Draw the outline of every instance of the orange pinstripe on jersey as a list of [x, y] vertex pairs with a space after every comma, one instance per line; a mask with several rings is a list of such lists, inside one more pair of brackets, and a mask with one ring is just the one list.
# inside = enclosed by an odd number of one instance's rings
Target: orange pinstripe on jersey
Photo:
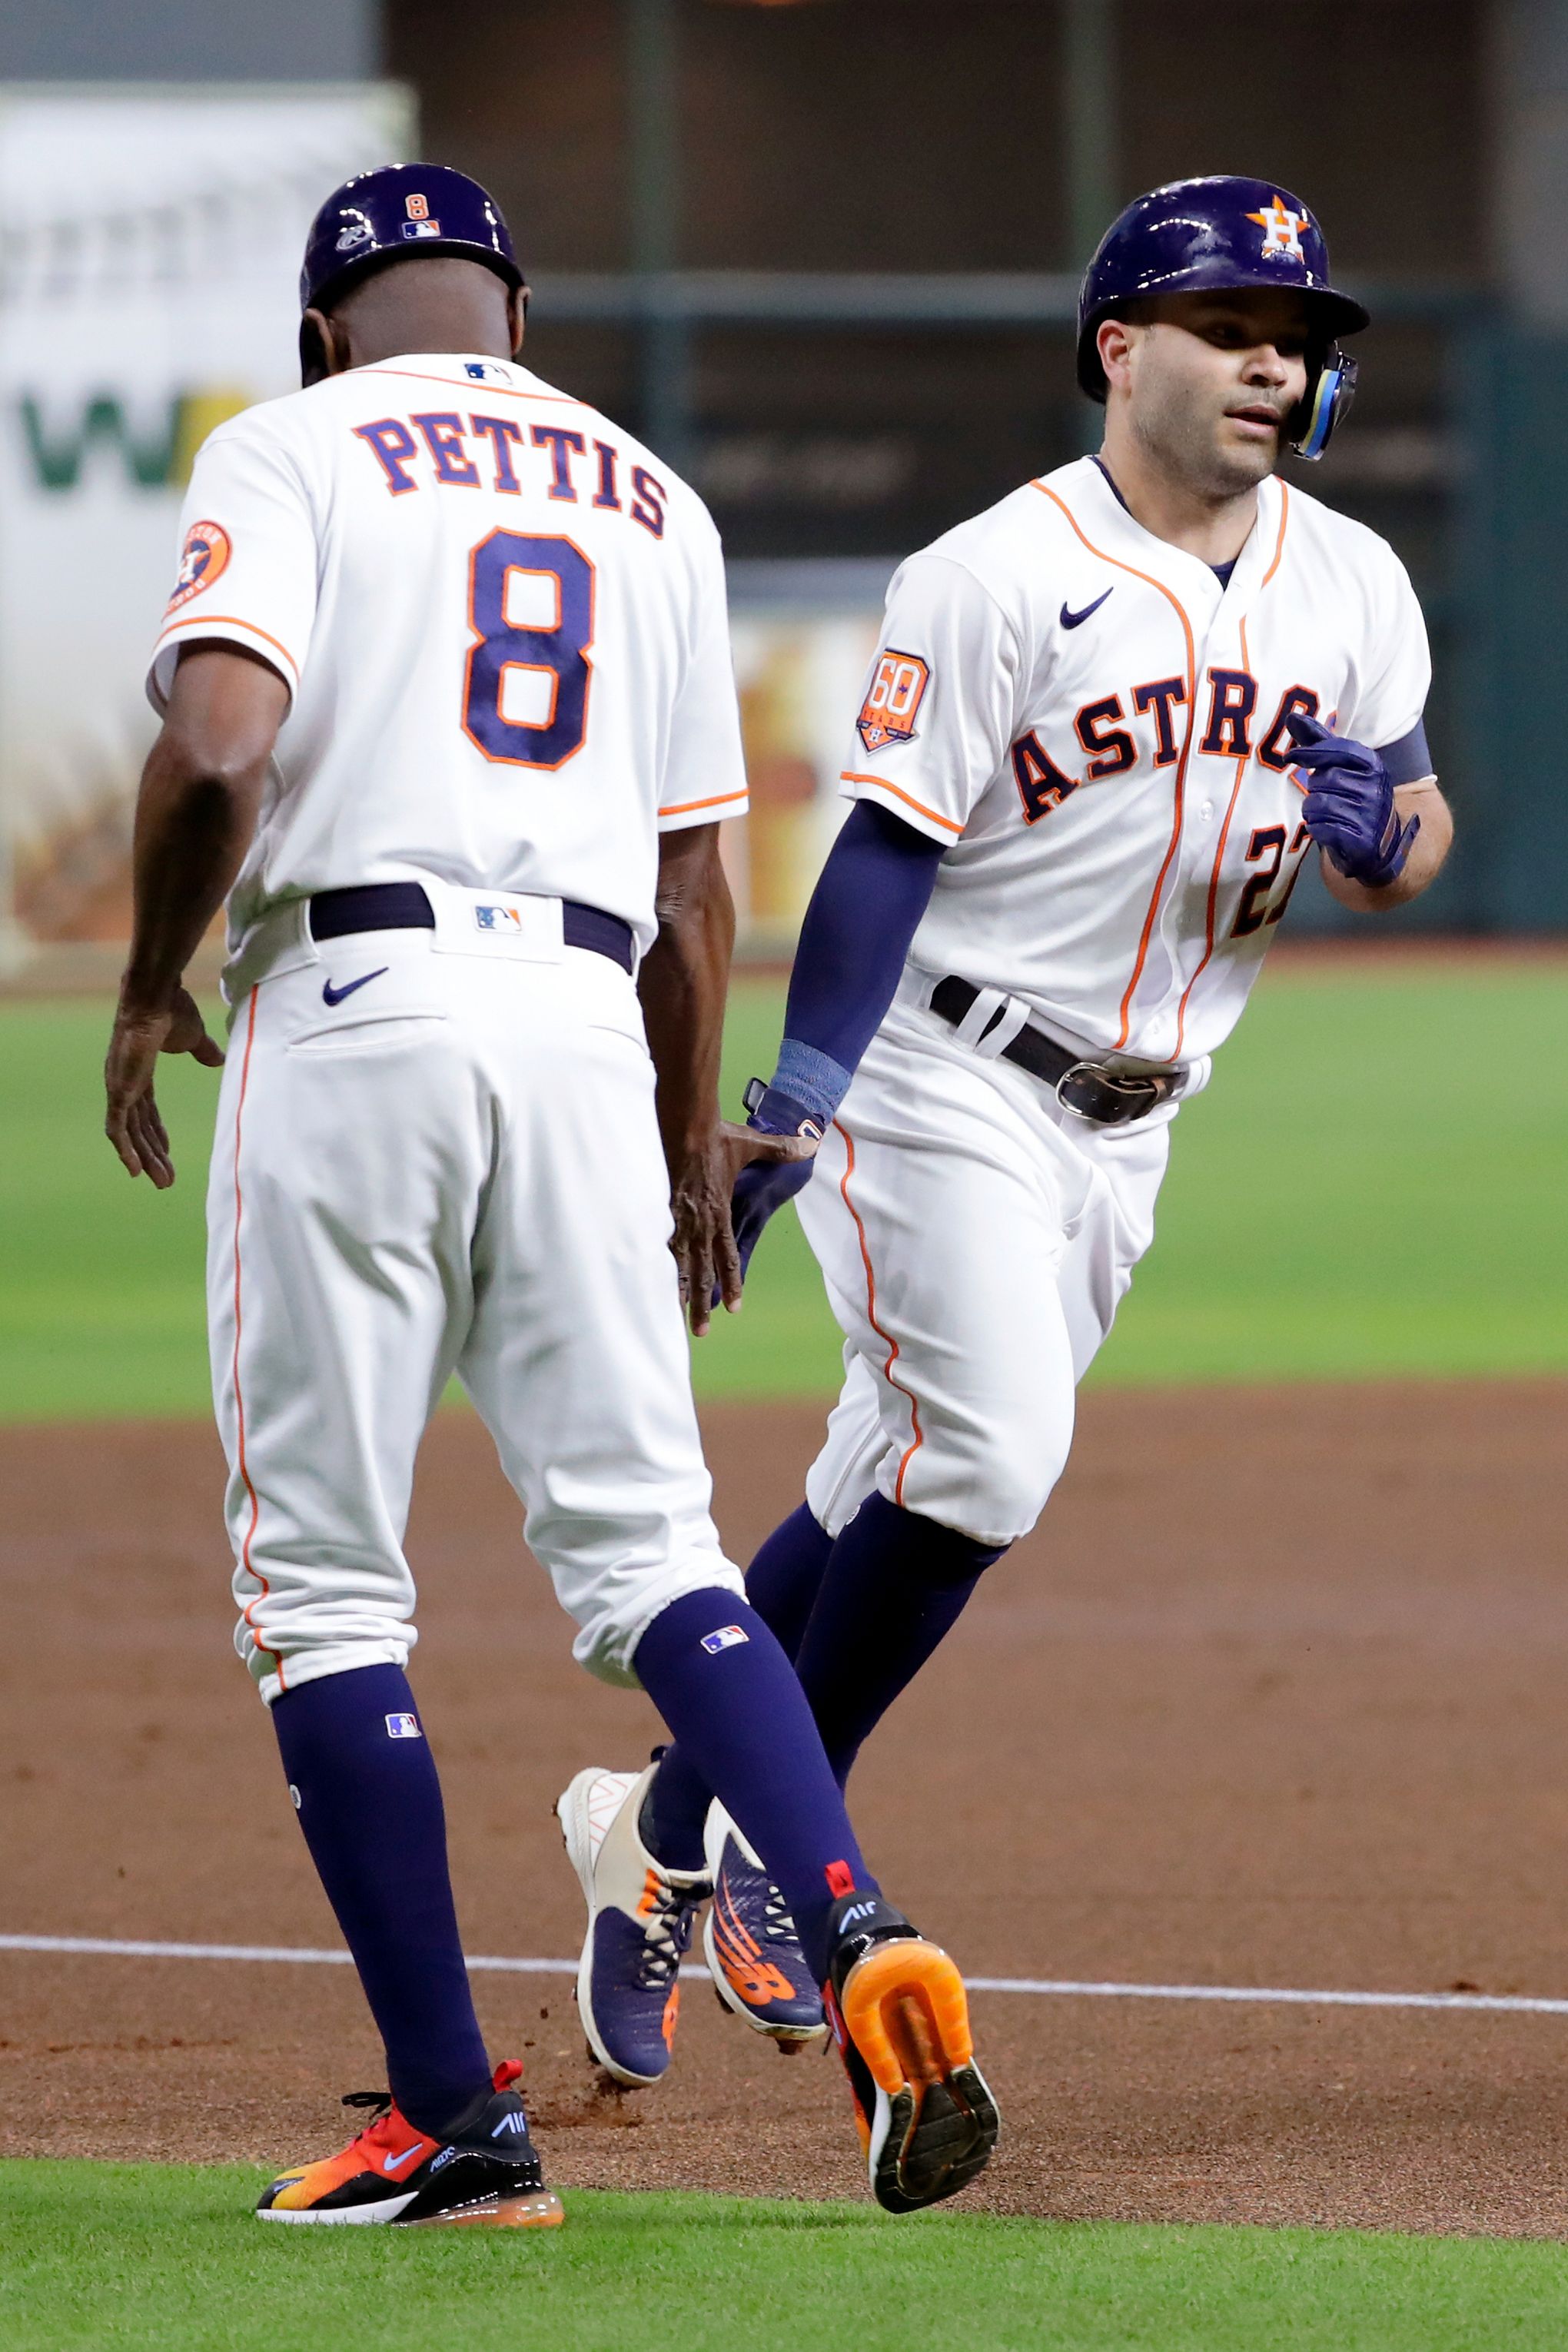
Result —
[[[1179, 1060], [1184, 1046], [1186, 1011], [1195, 984], [1212, 958], [1215, 947], [1217, 897], [1223, 859], [1246, 769], [1251, 753], [1237, 759], [1236, 777], [1215, 852], [1206, 905], [1205, 951], [1181, 997], [1178, 1008], [1176, 1038], [1173, 1059]], [[1289, 487], [1279, 483], [1281, 506], [1275, 552], [1259, 587], [1259, 595], [1277, 573], [1282, 558], [1289, 519]], [[1243, 668], [1249, 671], [1251, 667], [1245, 617], [1239, 625]]]
[[[530, 391], [486, 382], [483, 388], [487, 397], [493, 394], [504, 396], [551, 402], [554, 404], [584, 407], [588, 404], [571, 396], [550, 393]], [[417, 382], [429, 382], [449, 386], [455, 382], [451, 376], [434, 375], [424, 372], [382, 366], [370, 366], [353, 372], [358, 375], [393, 376]]]
[[873, 1329], [889, 1349], [882, 1370], [889, 1385], [909, 1402], [913, 1436], [900, 1463], [893, 1498], [896, 1505], [902, 1506], [905, 1477], [910, 1463], [924, 1441], [915, 1395], [894, 1377], [892, 1369], [900, 1353], [898, 1340], [882, 1328], [877, 1314], [876, 1287], [864, 1224], [850, 1194], [849, 1183], [855, 1169], [855, 1149], [852, 1138], [840, 1120], [832, 1122], [846, 1144], [846, 1165], [839, 1190], [855, 1225], [866, 1280], [868, 1318]]
[[1114, 1045], [1118, 1050], [1125, 1046], [1130, 1034], [1131, 1003], [1144, 966], [1164, 885], [1180, 841], [1184, 803], [1185, 778], [1196, 711], [1194, 637], [1189, 615], [1174, 593], [1162, 582], [1098, 548], [1088, 537], [1062, 499], [1040, 480], [1031, 485], [1058, 509], [1084, 547], [1098, 558], [1155, 588], [1172, 606], [1182, 623], [1186, 652], [1187, 723], [1174, 776], [1173, 830], [1150, 899], [1132, 971], [1120, 1006], [1120, 1029]]
[[296, 688], [300, 678], [299, 666], [287, 647], [268, 633], [243, 616], [205, 613], [189, 614], [168, 624], [161, 633], [154, 657], [165, 640], [177, 631], [205, 628], [210, 632], [216, 625], [228, 625], [241, 628], [274, 646], [286, 664]]
[[[1249, 751], [1237, 757], [1235, 778], [1216, 845], [1206, 901], [1205, 950], [1179, 1001], [1175, 1043], [1172, 1060], [1181, 1060], [1188, 1003], [1197, 982], [1212, 958], [1215, 942], [1216, 908], [1223, 861], [1246, 771], [1253, 755]], [[1250, 671], [1250, 661], [1245, 617], [1239, 625], [1243, 670]]]
[[1283, 551], [1289, 518], [1289, 487], [1282, 481], [1279, 484], [1281, 503], [1279, 525], [1274, 555], [1260, 584], [1259, 593], [1269, 584], [1279, 566]]
[[852, 772], [841, 772], [839, 782], [872, 785], [893, 795], [931, 821], [957, 835], [962, 835], [963, 825], [931, 809], [897, 785], [883, 777]]
[[749, 793], [743, 789], [730, 793], [718, 795], [688, 803], [660, 806], [657, 812], [658, 816], [662, 817], [691, 813], [703, 809], [721, 806], [746, 799]]

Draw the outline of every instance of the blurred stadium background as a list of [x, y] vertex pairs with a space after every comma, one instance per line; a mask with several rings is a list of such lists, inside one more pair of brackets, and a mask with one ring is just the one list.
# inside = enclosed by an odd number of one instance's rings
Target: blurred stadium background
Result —
[[[1307, 31], [1215, 0], [469, 0], [456, 18], [405, 0], [69, 0], [0, 17], [0, 1419], [205, 1412], [199, 1182], [214, 1091], [204, 1074], [172, 1066], [164, 1082], [186, 1175], [171, 1202], [144, 1201], [96, 1139], [103, 1018], [129, 923], [129, 812], [151, 721], [141, 678], [173, 567], [178, 501], [195, 446], [225, 413], [293, 386], [297, 258], [313, 206], [350, 170], [418, 152], [468, 167], [504, 201], [533, 283], [530, 363], [634, 425], [700, 484], [725, 532], [754, 813], [724, 833], [752, 977], [735, 992], [726, 1101], [777, 1039], [780, 964], [841, 809], [834, 782], [888, 575], [902, 552], [1086, 445], [1098, 420], [1072, 388], [1070, 329], [1078, 269], [1121, 202], [1167, 176], [1230, 167], [1278, 176], [1320, 211], [1340, 274], [1373, 306], [1357, 415], [1306, 485], [1388, 534], [1415, 575], [1435, 637], [1432, 740], [1462, 831], [1443, 882], [1348, 961], [1347, 918], [1310, 881], [1218, 1086], [1185, 1116], [1155, 1251], [1093, 1376], [1110, 1382], [1492, 1374], [1568, 1367], [1563, 1225], [1553, 1208], [1568, 1122], [1562, 1033], [1568, 986], [1568, 810], [1560, 751], [1568, 503], [1568, 0], [1323, 0]], [[708, 1397], [826, 1392], [837, 1385], [837, 1335], [793, 1214], [758, 1257], [747, 1314], [695, 1351]]]
[[[745, 953], [783, 952], [838, 813], [831, 781], [887, 576], [900, 554], [1082, 446], [1090, 422], [1068, 364], [1076, 274], [1112, 211], [1137, 189], [1194, 169], [1276, 174], [1319, 210], [1340, 272], [1373, 307], [1358, 415], [1309, 485], [1389, 535], [1410, 564], [1431, 619], [1437, 663], [1430, 732], [1467, 832], [1461, 855], [1403, 930], [1547, 933], [1568, 924], [1568, 800], [1560, 784], [1568, 379], [1568, 0], [1323, 0], [1310, 26], [1217, 0], [469, 0], [457, 17], [404, 0], [281, 0], [264, 9], [196, 0], [78, 0], [0, 24], [0, 958], [33, 989], [112, 967], [126, 922], [129, 793], [149, 731], [140, 670], [167, 581], [180, 488], [202, 434], [233, 406], [289, 388], [296, 253], [313, 203], [350, 168], [421, 152], [475, 172], [504, 202], [534, 283], [531, 362], [633, 425], [702, 488], [726, 534], [756, 810], [731, 844]], [[1352, 920], [1304, 887], [1290, 929], [1331, 932]]]

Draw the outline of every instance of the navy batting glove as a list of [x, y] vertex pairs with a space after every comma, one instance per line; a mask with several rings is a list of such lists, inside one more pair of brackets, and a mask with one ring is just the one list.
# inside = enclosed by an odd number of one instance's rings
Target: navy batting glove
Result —
[[753, 1163], [740, 1171], [731, 1197], [731, 1215], [742, 1276], [748, 1271], [750, 1260], [767, 1222], [774, 1213], [805, 1186], [813, 1173], [813, 1160], [770, 1164]]
[[1385, 887], [1402, 873], [1422, 822], [1416, 814], [1401, 824], [1394, 804], [1394, 783], [1377, 751], [1335, 734], [1315, 719], [1297, 711], [1287, 720], [1295, 748], [1295, 765], [1307, 771], [1310, 781], [1301, 814], [1310, 835], [1329, 854], [1341, 873], [1371, 887]]
[[[771, 1216], [811, 1180], [813, 1160], [779, 1163], [754, 1162], [740, 1170], [731, 1196], [731, 1222], [743, 1277], [760, 1236]], [[788, 1135], [807, 1134], [820, 1139], [824, 1122], [805, 1106], [775, 1087], [753, 1079], [746, 1088], [747, 1126], [764, 1133]]]

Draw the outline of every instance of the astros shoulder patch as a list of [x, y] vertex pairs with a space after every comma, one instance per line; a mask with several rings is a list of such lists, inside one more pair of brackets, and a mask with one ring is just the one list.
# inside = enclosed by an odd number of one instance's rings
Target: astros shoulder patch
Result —
[[858, 730], [867, 751], [873, 753], [889, 744], [910, 740], [915, 734], [918, 714], [930, 681], [930, 669], [923, 659], [892, 647], [881, 652], [858, 720]]
[[170, 613], [212, 585], [226, 568], [230, 558], [231, 545], [227, 533], [219, 523], [201, 520], [191, 526], [184, 543], [175, 585], [167, 608]]

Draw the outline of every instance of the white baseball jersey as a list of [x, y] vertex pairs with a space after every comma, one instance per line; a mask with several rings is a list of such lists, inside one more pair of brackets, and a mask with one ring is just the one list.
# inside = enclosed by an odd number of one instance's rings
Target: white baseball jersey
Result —
[[1206, 562], [1155, 537], [1132, 518], [1095, 461], [1085, 457], [1030, 484], [908, 561], [897, 574], [842, 790], [879, 803], [949, 847], [910, 958], [924, 972], [952, 973], [1021, 998], [1070, 1041], [1155, 1062], [1191, 1060], [1217, 1047], [1237, 1020], [1309, 845], [1286, 720], [1299, 710], [1377, 748], [1399, 741], [1420, 719], [1431, 674], [1424, 621], [1405, 572], [1388, 545], [1365, 528], [1272, 478], [1260, 488], [1257, 523], [1226, 586]]
[[746, 794], [719, 537], [700, 499], [625, 430], [516, 365], [478, 357], [414, 355], [356, 370], [248, 411], [220, 427], [199, 452], [185, 504], [181, 570], [154, 654], [149, 691], [162, 709], [181, 645], [217, 637], [255, 650], [279, 672], [291, 691], [253, 845], [229, 902], [231, 947], [277, 903], [336, 887], [433, 877], [459, 887], [577, 899], [618, 915], [652, 940], [658, 832], [743, 813]]

